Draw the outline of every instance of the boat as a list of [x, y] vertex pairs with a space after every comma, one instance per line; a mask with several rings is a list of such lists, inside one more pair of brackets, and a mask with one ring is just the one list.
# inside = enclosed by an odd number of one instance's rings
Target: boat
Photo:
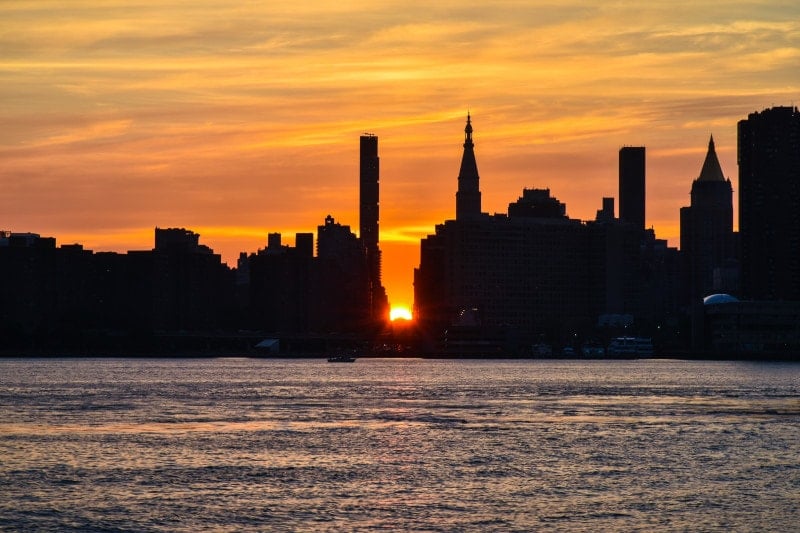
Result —
[[337, 355], [328, 357], [328, 363], [350, 363], [355, 362], [356, 358], [351, 356], [345, 355]]
[[585, 343], [581, 347], [581, 353], [584, 357], [591, 358], [601, 358], [606, 355], [606, 351], [604, 347], [598, 342], [594, 341], [590, 341]]
[[607, 350], [608, 357], [645, 357], [652, 356], [654, 351], [651, 338], [639, 337], [617, 337], [611, 341]]

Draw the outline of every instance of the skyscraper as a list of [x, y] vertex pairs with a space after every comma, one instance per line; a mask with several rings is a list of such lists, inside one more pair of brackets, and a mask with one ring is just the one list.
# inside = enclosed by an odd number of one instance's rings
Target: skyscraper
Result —
[[351, 232], [350, 226], [337, 223], [330, 214], [325, 219], [325, 224], [317, 227], [317, 270], [315, 275], [318, 284], [312, 302], [311, 323], [314, 331], [343, 332], [365, 332], [372, 319], [371, 298], [371, 289], [369, 281], [368, 266], [365, 261], [363, 241]]
[[463, 145], [464, 149], [458, 179], [458, 189], [456, 193], [456, 219], [460, 220], [462, 219], [475, 217], [481, 215], [481, 195], [479, 187], [479, 176], [474, 151], [474, 145], [472, 139], [472, 134], [473, 130], [469, 113], [468, 112], [467, 123], [465, 129], [465, 141]]
[[800, 113], [796, 107], [776, 107], [752, 114], [738, 123], [738, 144], [741, 258], [741, 293], [744, 298], [762, 300], [800, 300]]
[[619, 152], [619, 188], [620, 220], [634, 224], [641, 229], [645, 229], [645, 147], [622, 147]]
[[725, 178], [715, 150], [713, 135], [709, 141], [707, 153], [699, 176], [693, 181], [691, 191], [691, 203], [689, 207], [682, 207], [680, 211], [680, 246], [684, 261], [685, 283], [688, 299], [695, 300], [716, 292], [736, 292], [735, 259], [733, 239], [733, 213], [732, 188], [730, 180]]
[[360, 138], [360, 238], [366, 251], [369, 271], [370, 281], [380, 286], [380, 277], [381, 261], [379, 247], [379, 172], [378, 137], [373, 134], [364, 134]]
[[381, 252], [379, 246], [379, 172], [378, 139], [376, 135], [368, 133], [360, 136], [360, 238], [366, 257], [370, 299], [370, 311], [372, 318], [379, 321], [388, 318], [388, 301], [385, 290], [381, 281]]

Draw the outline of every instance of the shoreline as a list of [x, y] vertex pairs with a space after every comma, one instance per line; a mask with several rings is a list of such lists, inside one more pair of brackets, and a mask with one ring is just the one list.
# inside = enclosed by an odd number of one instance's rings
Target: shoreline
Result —
[[[25, 350], [0, 350], [0, 359], [207, 359], [232, 358], [289, 360], [312, 359], [326, 360], [332, 354], [324, 353], [295, 353], [261, 354], [249, 352], [217, 350], [179, 351], [170, 352], [138, 351], [95, 351]], [[551, 357], [531, 356], [498, 355], [484, 356], [480, 355], [422, 354], [413, 355], [406, 353], [394, 355], [382, 354], [357, 355], [355, 359], [419, 359], [442, 360], [531, 360], [554, 361], [603, 361], [650, 360], [719, 361], [782, 362], [800, 362], [800, 354], [779, 354], [773, 353], [724, 355], [699, 353], [694, 354], [676, 352], [640, 357], [587, 357], [577, 356], [569, 357], [555, 356]]]

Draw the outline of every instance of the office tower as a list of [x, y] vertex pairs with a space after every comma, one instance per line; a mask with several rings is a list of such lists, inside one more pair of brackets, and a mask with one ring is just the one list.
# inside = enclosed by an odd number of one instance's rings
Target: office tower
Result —
[[730, 180], [725, 178], [715, 150], [713, 135], [709, 141], [707, 153], [699, 175], [692, 183], [690, 206], [680, 208], [680, 246], [684, 261], [684, 282], [688, 300], [693, 301], [716, 292], [736, 292], [735, 257], [733, 239], [733, 215], [732, 188]]
[[622, 147], [619, 152], [619, 188], [620, 220], [633, 224], [642, 229], [645, 229], [645, 147]]
[[456, 193], [456, 220], [475, 217], [480, 215], [481, 211], [481, 194], [479, 188], [479, 176], [474, 151], [474, 145], [472, 139], [473, 128], [472, 128], [470, 115], [468, 113], [465, 131], [465, 141], [463, 145], [464, 149], [458, 179], [458, 189]]
[[800, 300], [800, 113], [796, 107], [775, 107], [759, 112], [752, 113], [738, 124], [739, 202], [739, 227], [741, 243], [741, 294], [743, 298], [758, 300]]

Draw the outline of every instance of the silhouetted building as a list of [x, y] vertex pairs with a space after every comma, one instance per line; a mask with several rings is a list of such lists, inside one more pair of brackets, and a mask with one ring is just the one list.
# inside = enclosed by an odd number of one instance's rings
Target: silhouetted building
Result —
[[370, 268], [370, 275], [376, 279], [380, 279], [380, 257], [378, 252], [379, 234], [379, 172], [378, 137], [372, 134], [364, 134], [360, 138], [360, 237], [367, 251]]
[[597, 211], [596, 218], [596, 222], [609, 222], [615, 219], [614, 197], [604, 197], [602, 200], [602, 208]]
[[471, 123], [470, 115], [468, 113], [465, 131], [465, 140], [463, 146], [464, 147], [458, 178], [458, 188], [456, 194], [456, 219], [461, 220], [467, 218], [480, 216], [481, 212], [481, 193], [479, 187], [479, 176], [474, 151], [474, 144], [472, 138], [473, 129]]
[[[521, 197], [509, 205], [507, 215], [481, 213], [477, 203], [468, 204], [466, 198], [479, 198], [478, 181], [476, 167], [469, 118], [458, 192], [471, 191], [472, 195], [457, 194], [457, 218], [436, 226], [435, 233], [421, 240], [419, 268], [415, 269], [415, 318], [431, 341], [445, 351], [490, 350], [500, 347], [506, 352], [524, 353], [537, 340], [569, 347], [598, 333], [609, 324], [632, 328], [627, 333], [656, 331], [676, 309], [678, 267], [677, 250], [643, 229], [644, 149], [634, 149], [637, 165], [635, 185], [641, 192], [638, 213], [631, 222], [614, 218], [614, 199], [606, 198], [596, 220], [588, 223], [567, 217], [565, 205], [550, 195], [549, 189], [524, 189]], [[620, 170], [622, 191], [626, 186], [630, 167]], [[628, 155], [622, 155], [622, 165], [630, 163]]]
[[155, 227], [155, 250], [161, 252], [190, 253], [200, 253], [213, 254], [212, 250], [206, 246], [198, 244], [200, 235], [184, 228], [161, 228]]
[[19, 233], [7, 231], [0, 231], [0, 248], [5, 248], [9, 247], [18, 248], [55, 248], [55, 238], [51, 237], [42, 237], [38, 234], [29, 232], [23, 233]]
[[378, 137], [373, 134], [365, 134], [360, 137], [360, 239], [366, 252], [366, 258], [368, 266], [368, 281], [370, 285], [370, 308], [372, 316], [375, 321], [384, 321], [388, 319], [388, 299], [381, 280], [381, 251], [379, 247], [379, 172]]
[[725, 293], [710, 295], [704, 298], [702, 306], [703, 315], [700, 321], [702, 344], [706, 356], [728, 359], [733, 358], [753, 358], [786, 359], [797, 360], [800, 353], [800, 301], [741, 301]]
[[519, 217], [532, 218], [567, 219], [566, 206], [555, 198], [550, 196], [550, 189], [523, 189], [523, 195], [515, 202], [508, 205], [508, 216], [512, 218]]
[[308, 258], [313, 257], [314, 247], [313, 233], [307, 232], [296, 233], [295, 238], [295, 246], [299, 254], [303, 257]]
[[33, 233], [15, 233], [4, 231], [0, 233], [0, 333], [6, 346], [21, 347], [27, 345], [29, 339], [48, 336], [52, 327], [56, 324], [60, 314], [57, 309], [58, 300], [56, 278], [56, 256], [55, 239], [43, 237]]
[[87, 342], [86, 335], [90, 331], [109, 328], [119, 315], [118, 300], [99, 283], [105, 276], [105, 269], [101, 268], [92, 252], [77, 244], [56, 247], [55, 239], [31, 233], [16, 233], [0, 232], [0, 336], [3, 340], [1, 348], [12, 348], [59, 352], [84, 348]]
[[312, 330], [321, 333], [365, 333], [372, 324], [371, 309], [371, 290], [368, 273], [368, 266], [365, 248], [357, 236], [352, 233], [349, 226], [337, 223], [332, 216], [327, 215], [324, 225], [318, 226], [317, 237], [317, 266], [315, 272], [315, 283], [312, 320]]
[[678, 319], [680, 287], [680, 270], [679, 253], [676, 248], [669, 247], [666, 240], [657, 239], [653, 230], [644, 230], [636, 224], [613, 218], [614, 209], [613, 198], [603, 198], [603, 209], [598, 210], [596, 220], [586, 223], [590, 236], [589, 271], [591, 292], [598, 306], [598, 324], [607, 342], [609, 336], [637, 334], [652, 336], [657, 345], [674, 344], [675, 340], [666, 341], [666, 337], [673, 335], [678, 328]]
[[732, 186], [730, 180], [725, 178], [715, 151], [713, 136], [709, 140], [708, 150], [699, 176], [693, 181], [691, 191], [691, 203], [689, 207], [682, 207], [680, 211], [680, 247], [684, 263], [684, 283], [687, 294], [687, 301], [694, 303], [699, 301], [702, 297], [715, 293], [738, 293], [737, 266], [734, 247]]
[[[678, 323], [682, 300], [681, 295], [681, 265], [679, 249], [669, 246], [667, 241], [656, 237], [654, 230], [648, 229], [644, 233], [640, 251], [639, 275], [634, 282], [639, 292], [638, 304], [634, 311], [639, 330], [653, 336], [654, 343], [658, 345], [674, 344], [679, 340], [673, 337], [678, 334], [681, 327]], [[670, 337], [664, 340], [657, 337]]]
[[249, 300], [248, 319], [249, 327], [261, 331], [288, 334], [303, 334], [309, 331], [311, 323], [311, 310], [313, 270], [313, 233], [297, 233], [295, 239], [295, 247], [282, 245], [280, 233], [269, 233], [267, 247], [250, 256], [245, 266], [249, 272]]
[[626, 323], [631, 324], [641, 298], [640, 269], [642, 230], [633, 224], [623, 222], [614, 217], [614, 198], [603, 198], [603, 208], [597, 212], [596, 220], [587, 223], [590, 250], [587, 268], [591, 291], [595, 296], [597, 308], [592, 311], [599, 315], [598, 321], [603, 324], [614, 323]]
[[741, 294], [743, 298], [755, 300], [800, 300], [800, 113], [796, 107], [774, 107], [760, 112], [752, 113], [738, 124], [739, 202], [739, 229], [741, 245]]
[[90, 296], [96, 317], [86, 325], [111, 338], [115, 338], [121, 343], [130, 343], [133, 337], [152, 337], [154, 316], [154, 287], [152, 271], [152, 251], [120, 253], [111, 252], [99, 252], [94, 255], [92, 279], [93, 290]]
[[183, 229], [156, 230], [156, 249], [149, 251], [133, 251], [126, 254], [94, 253], [76, 244], [56, 247], [54, 238], [41, 238], [35, 234], [16, 234], [3, 232], [0, 243], [0, 318], [6, 347], [13, 346], [28, 350], [81, 352], [87, 350], [151, 351], [155, 346], [154, 335], [169, 332], [204, 332], [233, 327], [233, 285], [230, 271], [210, 249], [198, 244], [198, 235]]
[[619, 150], [619, 184], [620, 220], [633, 224], [642, 229], [645, 229], [645, 147], [624, 147]]
[[415, 274], [415, 319], [436, 336], [456, 322], [466, 312], [473, 314], [483, 328], [504, 328], [522, 341], [530, 341], [540, 334], [559, 341], [590, 326], [593, 320], [588, 281], [588, 235], [580, 221], [561, 217], [511, 217], [503, 215], [486, 215], [462, 220], [449, 220], [436, 226], [436, 232], [421, 241], [420, 265]]
[[421, 240], [419, 268], [415, 270], [415, 318], [433, 338], [444, 337], [448, 349], [455, 346], [465, 351], [464, 339], [475, 345], [481, 338], [495, 346], [499, 343], [507, 350], [515, 350], [541, 335], [559, 339], [570, 336], [591, 323], [593, 307], [589, 301], [587, 266], [588, 235], [580, 221], [567, 218], [564, 206], [545, 189], [524, 189], [521, 197], [509, 206], [508, 215], [489, 215], [480, 213], [480, 195], [472, 137], [471, 121], [468, 117], [459, 181], [456, 218], [437, 225], [435, 233]]
[[317, 229], [317, 249], [315, 257], [313, 233], [297, 233], [294, 247], [282, 245], [280, 233], [269, 233], [267, 247], [256, 254], [239, 258], [238, 292], [246, 294], [246, 322], [249, 328], [278, 335], [291, 334], [295, 340], [312, 336], [317, 340], [362, 337], [367, 340], [388, 321], [388, 300], [381, 282], [381, 253], [379, 245], [379, 175], [378, 136], [365, 134], [360, 137], [359, 183], [360, 187], [360, 237], [356, 236], [349, 227], [336, 222], [329, 214]]
[[[161, 228], [155, 227], [155, 247], [151, 252], [133, 251], [128, 253], [127, 261], [129, 273], [141, 281], [141, 292], [150, 295], [150, 322], [141, 321], [140, 326], [157, 333], [185, 331], [207, 331], [233, 325], [229, 320], [235, 316], [229, 311], [234, 303], [233, 281], [232, 272], [222, 263], [220, 254], [214, 254], [210, 248], [199, 243], [200, 235], [184, 228]], [[149, 303], [137, 298], [143, 306]]]
[[233, 276], [229, 269], [209, 247], [199, 244], [199, 235], [183, 228], [155, 228], [155, 249], [151, 252], [128, 252], [138, 266], [145, 269], [143, 275], [147, 276], [147, 270], [152, 284], [153, 307], [152, 311], [153, 319], [152, 326], [155, 331], [206, 331], [233, 325], [227, 321], [232, 315], [230, 310], [234, 303]]

